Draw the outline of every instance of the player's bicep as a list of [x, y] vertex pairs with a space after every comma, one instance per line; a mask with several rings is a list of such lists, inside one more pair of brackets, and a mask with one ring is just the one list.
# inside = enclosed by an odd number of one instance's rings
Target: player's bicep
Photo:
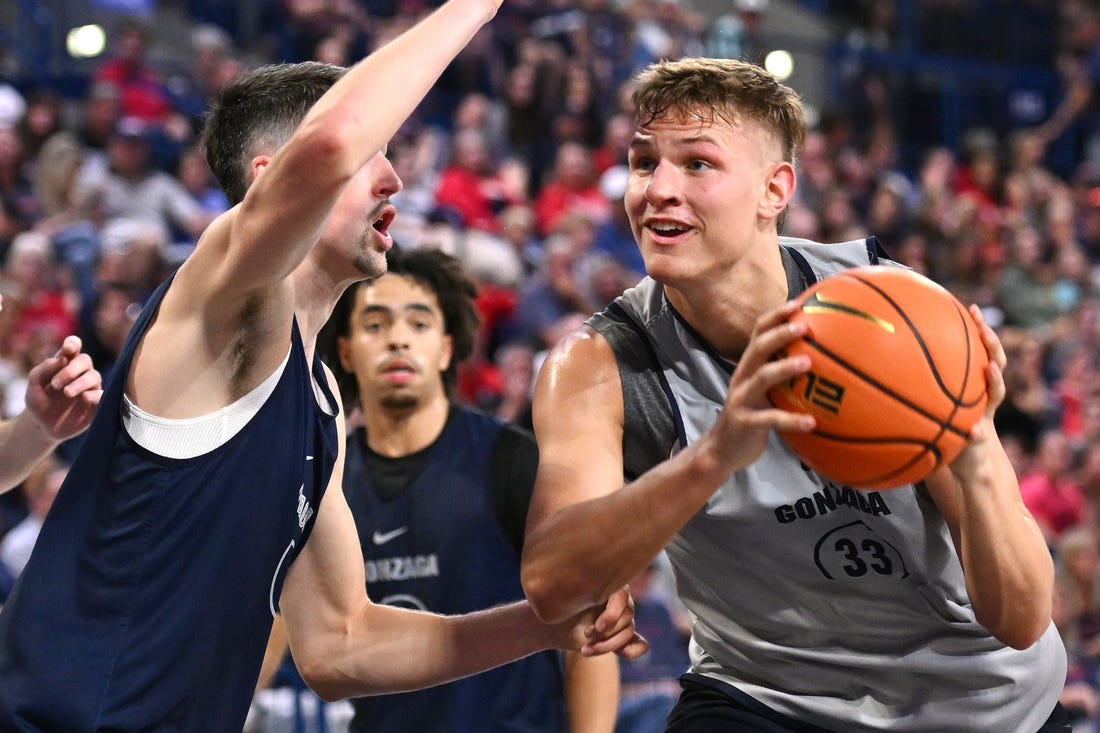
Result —
[[528, 519], [529, 529], [564, 507], [611, 493], [623, 486], [622, 444], [624, 411], [621, 384], [615, 360], [605, 339], [586, 328], [569, 335], [553, 349], [540, 371], [534, 396], [533, 417], [539, 453], [539, 466]]
[[[280, 598], [280, 608], [286, 621], [287, 631], [295, 657], [312, 652], [324, 654], [324, 645], [304, 646], [331, 634], [345, 634], [353, 618], [361, 612], [367, 600], [361, 549], [353, 515], [342, 491], [345, 437], [342, 413], [336, 417], [339, 452], [309, 538], [287, 573]], [[325, 366], [326, 377], [334, 394], [338, 394], [331, 371]]]
[[960, 525], [962, 508], [958, 493], [959, 489], [958, 483], [948, 467], [940, 465], [922, 482], [925, 489], [943, 515], [949, 530], [958, 555], [962, 557], [960, 542]]
[[331, 634], [342, 634], [348, 628], [349, 620], [357, 616], [366, 602], [365, 581], [361, 551], [352, 515], [339, 486], [329, 488], [323, 499], [309, 539], [287, 572], [280, 598], [280, 610], [286, 621], [288, 638], [295, 657], [300, 663], [310, 654], [324, 654], [322, 642]]

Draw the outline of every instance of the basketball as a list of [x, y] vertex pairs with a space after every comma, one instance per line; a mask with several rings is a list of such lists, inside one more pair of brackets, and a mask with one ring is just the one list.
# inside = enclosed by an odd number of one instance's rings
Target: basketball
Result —
[[812, 366], [807, 373], [770, 389], [767, 396], [775, 407], [814, 415], [818, 424], [812, 433], [781, 433], [788, 445], [803, 462], [826, 478], [848, 486], [880, 490], [920, 481], [938, 466], [951, 462], [964, 448], [971, 429], [985, 411], [987, 355], [976, 322], [964, 306], [943, 287], [912, 271], [890, 266], [866, 266], [847, 270], [814, 284], [796, 299], [801, 307], [790, 319], [806, 321], [809, 333], [790, 344], [783, 354], [810, 356]]

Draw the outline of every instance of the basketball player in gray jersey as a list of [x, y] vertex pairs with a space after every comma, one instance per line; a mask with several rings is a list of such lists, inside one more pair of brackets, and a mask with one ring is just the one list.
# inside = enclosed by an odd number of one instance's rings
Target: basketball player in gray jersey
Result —
[[920, 483], [873, 493], [834, 484], [802, 465], [776, 432], [813, 430], [813, 418], [771, 408], [766, 389], [810, 369], [807, 357], [771, 358], [805, 330], [788, 322], [790, 299], [809, 285], [846, 267], [878, 263], [883, 252], [874, 238], [829, 246], [777, 236], [796, 186], [795, 157], [806, 133], [798, 95], [756, 66], [733, 60], [685, 59], [654, 64], [638, 78], [625, 205], [649, 276], [557, 345], [540, 374], [533, 407], [540, 462], [523, 557], [523, 585], [536, 610], [545, 620], [563, 619], [625, 582], [666, 546], [676, 574], [677, 589], [692, 618], [691, 665], [666, 730], [677, 732], [899, 731], [931, 733], [1028, 733], [1070, 730], [1058, 701], [1066, 670], [1065, 653], [1051, 621], [1053, 569], [1042, 535], [1022, 502], [1015, 475], [993, 427], [992, 414], [1004, 397], [1004, 350], [973, 307], [991, 363], [987, 373], [989, 405], [961, 456]]
[[583, 651], [642, 653], [624, 589], [564, 624], [547, 626], [522, 601], [461, 615], [444, 616], [370, 602], [354, 522], [342, 490], [344, 422], [330, 375], [315, 353], [315, 337], [346, 286], [383, 273], [395, 211], [389, 200], [402, 186], [385, 154], [387, 142], [466, 43], [494, 16], [502, 0], [449, 0], [348, 70], [313, 62], [259, 67], [229, 81], [211, 107], [203, 137], [209, 163], [233, 206], [210, 225], [187, 260], [151, 297], [133, 327], [109, 378], [78, 456], [43, 525], [34, 551], [0, 617], [0, 731], [221, 731], [242, 730], [274, 614], [281, 610], [296, 661], [308, 683], [326, 699], [420, 688], [462, 677], [555, 646]]

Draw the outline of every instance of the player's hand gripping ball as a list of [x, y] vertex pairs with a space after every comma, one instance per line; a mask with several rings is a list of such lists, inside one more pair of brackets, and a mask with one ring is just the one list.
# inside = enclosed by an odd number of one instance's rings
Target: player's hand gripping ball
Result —
[[934, 468], [952, 461], [965, 447], [970, 431], [985, 411], [987, 355], [978, 326], [965, 307], [944, 288], [919, 274], [896, 267], [870, 266], [847, 270], [817, 283], [798, 297], [801, 307], [790, 319], [808, 323], [808, 334], [789, 345], [785, 353], [809, 355], [812, 364], [809, 372], [769, 390], [771, 404], [790, 411], [809, 413], [816, 417], [817, 427], [812, 433], [783, 433], [784, 440], [803, 462], [825, 477], [848, 486], [873, 489], [890, 488], [923, 480]]

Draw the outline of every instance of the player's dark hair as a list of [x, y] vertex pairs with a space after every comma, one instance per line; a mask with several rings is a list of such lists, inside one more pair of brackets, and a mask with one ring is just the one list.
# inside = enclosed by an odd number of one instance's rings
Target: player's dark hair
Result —
[[249, 184], [249, 166], [252, 159], [259, 153], [273, 153], [286, 142], [314, 104], [347, 71], [342, 67], [311, 61], [292, 64], [275, 64], [262, 66], [234, 77], [213, 100], [204, 125], [202, 143], [209, 166], [232, 206], [242, 201]]
[[[443, 317], [444, 332], [452, 339], [452, 356], [449, 366], [443, 373], [444, 388], [449, 396], [453, 394], [459, 365], [471, 355], [476, 343], [480, 320], [474, 301], [477, 295], [477, 285], [459, 260], [432, 246], [406, 250], [396, 245], [387, 254], [387, 275], [400, 275], [409, 278], [435, 295]], [[335, 340], [350, 335], [358, 289], [370, 286], [370, 281], [362, 281], [352, 285], [344, 292], [334, 308], [329, 320], [318, 336], [317, 343], [318, 353], [335, 374], [345, 405], [358, 403], [358, 386], [354, 376], [341, 367]]]

